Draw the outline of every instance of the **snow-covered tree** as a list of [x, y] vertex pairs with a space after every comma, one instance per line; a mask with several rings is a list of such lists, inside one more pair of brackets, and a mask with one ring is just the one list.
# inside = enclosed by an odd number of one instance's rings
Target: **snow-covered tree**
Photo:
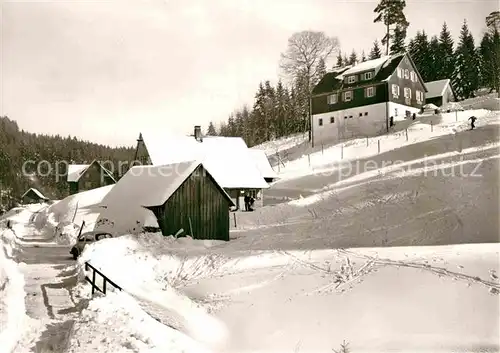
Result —
[[480, 64], [476, 50], [473, 37], [469, 30], [466, 20], [464, 20], [460, 34], [459, 42], [455, 52], [456, 64], [452, 79], [452, 84], [457, 94], [463, 98], [474, 97], [474, 91], [479, 88], [480, 74], [479, 68]]
[[376, 59], [381, 57], [381, 52], [378, 40], [375, 40], [373, 44], [373, 46], [370, 52], [369, 57], [370, 60]]
[[390, 47], [390, 52], [391, 54], [395, 54], [405, 52], [406, 48], [405, 49], [406, 29], [400, 25], [396, 25], [394, 31], [391, 44]]

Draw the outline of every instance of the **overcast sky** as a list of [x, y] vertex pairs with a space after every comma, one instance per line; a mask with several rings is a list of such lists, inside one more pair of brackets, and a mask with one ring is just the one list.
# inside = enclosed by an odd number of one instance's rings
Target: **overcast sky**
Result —
[[[373, 24], [375, 0], [113, 0], [55, 0], [45, 1], [1, 0], [1, 38], [0, 115], [6, 115], [17, 121], [21, 128], [32, 132], [68, 135], [111, 145], [133, 145], [139, 132], [153, 129], [170, 133], [191, 134], [193, 125], [202, 124], [204, 131], [209, 121], [225, 120], [232, 111], [246, 103], [251, 105], [259, 81], [267, 79], [275, 82], [279, 74], [278, 63], [280, 52], [286, 49], [287, 39], [293, 32], [310, 29], [322, 31], [338, 37], [343, 51], [369, 49], [375, 39], [383, 36], [383, 24]], [[498, 8], [498, 0], [407, 0], [406, 16], [410, 23], [409, 35], [413, 36], [417, 30], [424, 29], [430, 34], [438, 34], [445, 19], [456, 38], [465, 17], [477, 41], [483, 31], [485, 16]]]

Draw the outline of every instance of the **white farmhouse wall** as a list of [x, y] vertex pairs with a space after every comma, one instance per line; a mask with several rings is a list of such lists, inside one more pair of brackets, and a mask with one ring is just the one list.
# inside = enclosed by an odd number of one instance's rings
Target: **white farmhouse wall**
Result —
[[[407, 119], [411, 119], [411, 116], [413, 113], [418, 114], [420, 110], [421, 109], [413, 107], [402, 105], [397, 103], [389, 102], [389, 108], [388, 112], [389, 112], [388, 116], [390, 117], [394, 117], [394, 121], [403, 121]], [[409, 113], [409, 117], [407, 117], [407, 110]]]
[[[376, 104], [319, 114], [313, 115], [312, 120], [314, 145], [328, 143], [357, 137], [374, 136], [387, 132], [386, 103]], [[323, 126], [319, 125], [320, 118], [323, 120]], [[331, 117], [335, 118], [332, 124]]]

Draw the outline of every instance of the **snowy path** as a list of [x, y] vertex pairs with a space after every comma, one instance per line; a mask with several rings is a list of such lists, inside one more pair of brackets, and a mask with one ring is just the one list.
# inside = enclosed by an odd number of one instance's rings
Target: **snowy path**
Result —
[[40, 238], [22, 238], [20, 242], [20, 247], [17, 257], [22, 272], [25, 278], [26, 304], [27, 315], [38, 324], [30, 327], [24, 338], [19, 344], [16, 352], [57, 353], [61, 353], [65, 351], [73, 324], [74, 315], [77, 311], [75, 304], [71, 296], [70, 290], [76, 283], [75, 273], [65, 270], [72, 262], [68, 247], [60, 246]]

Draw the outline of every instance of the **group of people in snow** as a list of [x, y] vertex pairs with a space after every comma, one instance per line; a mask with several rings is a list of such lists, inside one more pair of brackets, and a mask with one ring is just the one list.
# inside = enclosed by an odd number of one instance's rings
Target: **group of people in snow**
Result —
[[244, 201], [245, 207], [245, 211], [253, 211], [253, 208], [255, 200], [253, 197], [248, 194], [245, 194]]

